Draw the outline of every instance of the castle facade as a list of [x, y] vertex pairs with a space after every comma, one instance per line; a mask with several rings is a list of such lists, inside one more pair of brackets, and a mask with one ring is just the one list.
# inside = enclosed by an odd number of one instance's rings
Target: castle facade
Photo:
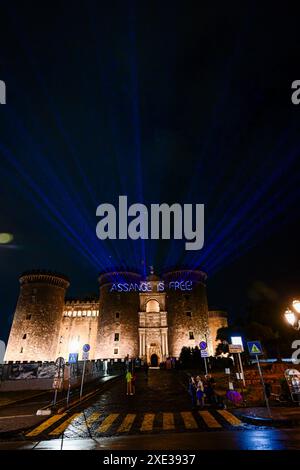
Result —
[[103, 272], [99, 278], [99, 299], [64, 300], [69, 284], [67, 277], [49, 272], [35, 271], [24, 273], [20, 278], [20, 291], [4, 361], [53, 361], [58, 357], [63, 357], [67, 362], [70, 354], [77, 354], [80, 361], [83, 356], [83, 345], [90, 345], [89, 359], [123, 359], [127, 356], [134, 358], [138, 357], [155, 366], [169, 357], [178, 358], [183, 346], [196, 347], [202, 341], [206, 341], [209, 355], [213, 355], [215, 351], [217, 329], [228, 324], [226, 312], [216, 310], [209, 312], [206, 291], [206, 274], [199, 270], [178, 269], [167, 272], [160, 278], [152, 273], [144, 280], [139, 273], [126, 271]]

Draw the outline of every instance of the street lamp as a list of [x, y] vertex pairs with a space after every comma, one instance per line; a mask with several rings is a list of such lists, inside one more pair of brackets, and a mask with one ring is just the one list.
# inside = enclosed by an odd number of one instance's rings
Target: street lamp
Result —
[[286, 320], [294, 329], [299, 330], [300, 330], [300, 319], [298, 318], [300, 313], [300, 301], [298, 300], [293, 300], [292, 305], [293, 310], [290, 308], [287, 309], [284, 314]]
[[284, 315], [285, 315], [285, 317], [288, 323], [292, 326], [294, 326], [294, 325], [296, 321], [296, 317], [294, 312], [293, 312], [289, 309], [287, 309]]
[[294, 309], [295, 309], [297, 313], [300, 313], [300, 301], [298, 300], [293, 300], [292, 304]]

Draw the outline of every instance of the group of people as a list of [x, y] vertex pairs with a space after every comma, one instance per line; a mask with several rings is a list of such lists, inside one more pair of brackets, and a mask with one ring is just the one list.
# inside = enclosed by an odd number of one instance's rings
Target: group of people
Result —
[[192, 406], [194, 407], [198, 406], [203, 407], [205, 403], [212, 404], [217, 403], [216, 395], [214, 388], [215, 382], [211, 375], [207, 374], [203, 379], [200, 375], [196, 376], [191, 376], [189, 380], [188, 391], [191, 398]]

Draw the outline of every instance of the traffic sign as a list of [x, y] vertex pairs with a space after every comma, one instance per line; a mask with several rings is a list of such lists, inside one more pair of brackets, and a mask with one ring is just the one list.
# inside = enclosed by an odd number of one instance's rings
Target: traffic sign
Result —
[[87, 360], [89, 359], [89, 352], [83, 352], [82, 356], [82, 360], [86, 361]]
[[54, 378], [53, 381], [52, 388], [54, 389], [58, 389], [62, 388], [63, 383], [62, 378]]
[[82, 347], [83, 352], [87, 353], [90, 349], [90, 345], [88, 344], [83, 345], [83, 349]]
[[71, 365], [73, 363], [77, 363], [78, 359], [78, 353], [69, 353], [69, 357], [68, 361]]
[[209, 357], [208, 351], [206, 350], [202, 350], [200, 351], [201, 357], [205, 357], [203, 358], [208, 357]]
[[207, 348], [207, 343], [205, 341], [201, 341], [199, 344], [201, 350], [206, 350]]
[[230, 344], [229, 347], [229, 353], [242, 353], [243, 351], [243, 347], [240, 345], [234, 345]]
[[263, 353], [262, 347], [260, 341], [250, 341], [252, 342], [247, 342], [248, 350], [250, 354], [257, 355], [262, 355]]

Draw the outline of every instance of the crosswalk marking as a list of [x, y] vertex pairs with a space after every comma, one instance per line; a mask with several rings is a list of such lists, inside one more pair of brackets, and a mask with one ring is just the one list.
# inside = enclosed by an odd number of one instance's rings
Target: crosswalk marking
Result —
[[124, 419], [121, 425], [119, 426], [118, 431], [119, 432], [126, 432], [130, 431], [131, 428], [136, 416], [136, 414], [127, 414]]
[[223, 416], [231, 425], [236, 426], [240, 426], [244, 424], [235, 416], [231, 413], [226, 410], [217, 410], [219, 414]]
[[89, 417], [84, 420], [84, 423], [77, 428], [78, 431], [83, 431], [90, 427], [94, 422], [98, 420], [98, 419], [101, 415], [101, 413], [99, 412], [93, 412]]
[[109, 415], [108, 415], [104, 420], [100, 426], [97, 431], [100, 432], [106, 432], [109, 428], [112, 425], [119, 415], [119, 413], [114, 413]]
[[206, 425], [211, 428], [220, 428], [222, 427], [220, 423], [214, 418], [212, 414], [207, 411], [198, 411], [199, 414], [203, 419]]
[[[84, 413], [77, 413], [70, 415], [66, 413], [60, 414], [56, 414], [45, 421], [29, 432], [25, 434], [26, 437], [31, 438], [39, 435], [45, 432], [50, 436], [58, 436], [64, 432], [70, 424], [75, 427], [77, 434], [84, 433], [98, 420], [102, 413], [98, 412], [93, 412], [85, 419]], [[133, 413], [129, 413], [125, 415], [118, 413], [112, 413], [104, 417], [98, 428], [91, 431], [93, 434], [111, 432], [113, 428], [112, 427], [118, 417], [124, 418], [116, 431], [119, 433], [131, 432], [134, 428], [135, 432], [153, 431], [156, 413], [145, 413], [140, 428], [134, 424], [137, 420], [137, 414]], [[162, 412], [162, 423], [159, 427], [165, 431], [174, 430], [178, 427], [175, 424], [175, 416], [180, 413], [183, 422], [182, 426], [187, 430], [200, 429], [195, 416], [196, 412], [184, 411], [175, 413], [171, 412]], [[218, 417], [215, 413], [217, 413], [232, 426], [241, 426], [244, 424], [235, 416], [226, 410], [216, 410], [213, 415], [212, 411], [203, 410], [199, 410], [198, 414], [208, 428], [217, 429], [224, 427], [223, 421], [219, 422]], [[48, 429], [61, 419], [62, 423], [49, 432]], [[79, 416], [81, 418], [76, 420]]]
[[195, 420], [191, 412], [181, 412], [181, 415], [183, 419], [185, 427], [188, 429], [194, 429], [198, 428], [197, 422]]
[[31, 431], [25, 434], [27, 438], [28, 437], [33, 437], [41, 433], [46, 429], [48, 428], [57, 421], [66, 416], [66, 413], [62, 413], [64, 414], [58, 414], [53, 416], [42, 423]]
[[153, 425], [155, 416], [155, 414], [150, 413], [146, 413], [144, 416], [144, 417], [140, 430], [143, 431], [150, 431], [153, 429]]
[[163, 413], [163, 429], [166, 430], [170, 430], [175, 429], [174, 421], [174, 417], [173, 413]]
[[80, 413], [74, 413], [66, 420], [60, 425], [48, 434], [51, 436], [57, 436], [63, 433], [68, 426], [79, 416], [82, 414]]

